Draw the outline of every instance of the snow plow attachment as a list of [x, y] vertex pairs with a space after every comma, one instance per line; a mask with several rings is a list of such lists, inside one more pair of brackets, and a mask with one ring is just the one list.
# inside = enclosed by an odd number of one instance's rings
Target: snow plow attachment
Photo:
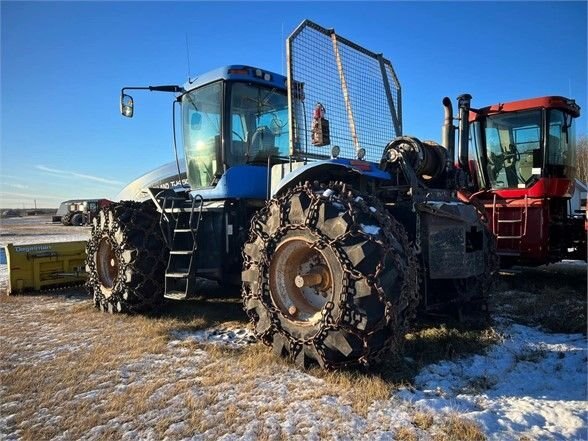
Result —
[[23, 245], [14, 245], [10, 243], [5, 246], [6, 251], [8, 271], [8, 295], [19, 294], [28, 291], [37, 291], [57, 288], [72, 285], [77, 285], [86, 281], [85, 267], [86, 247], [86, 241], [69, 242]]

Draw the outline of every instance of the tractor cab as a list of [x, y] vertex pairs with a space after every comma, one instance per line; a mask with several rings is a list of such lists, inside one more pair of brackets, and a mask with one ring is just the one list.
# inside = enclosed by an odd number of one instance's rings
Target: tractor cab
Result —
[[497, 240], [497, 249], [504, 266], [514, 263], [533, 265], [539, 265], [566, 259], [586, 259], [586, 234], [582, 220], [573, 215], [570, 202], [574, 187], [576, 138], [573, 120], [580, 115], [580, 108], [573, 100], [556, 96], [549, 96], [495, 105], [470, 111], [470, 134], [468, 158], [469, 171], [473, 181], [474, 198], [485, 206], [491, 228]]
[[545, 97], [495, 105], [470, 111], [470, 170], [478, 188], [494, 191], [511, 190], [522, 190], [521, 195], [536, 191], [552, 193], [556, 192], [559, 197], [569, 193], [575, 174], [575, 128], [572, 120], [579, 116], [579, 108], [574, 101], [561, 97]]
[[[232, 65], [213, 70], [187, 82], [183, 87], [174, 85], [166, 86], [126, 87], [121, 90], [120, 110], [123, 116], [132, 117], [134, 113], [134, 99], [125, 92], [131, 90], [144, 90], [175, 93], [177, 102], [181, 104], [181, 124], [188, 182], [191, 189], [206, 197], [222, 198], [233, 197], [265, 198], [267, 191], [265, 184], [253, 186], [247, 194], [241, 194], [242, 179], [245, 174], [266, 175], [268, 163], [274, 164], [287, 161], [289, 152], [287, 77], [257, 68], [241, 65]], [[228, 173], [234, 175], [231, 187], [227, 187]], [[226, 177], [220, 188], [218, 183]]]
[[289, 140], [288, 119], [288, 101], [286, 89], [286, 78], [277, 74], [246, 66], [228, 66], [211, 72], [206, 75], [184, 85], [185, 92], [179, 96], [182, 106], [182, 122], [184, 146], [188, 180], [192, 189], [213, 187], [230, 167], [255, 164], [267, 166], [269, 158], [274, 163], [288, 157]]

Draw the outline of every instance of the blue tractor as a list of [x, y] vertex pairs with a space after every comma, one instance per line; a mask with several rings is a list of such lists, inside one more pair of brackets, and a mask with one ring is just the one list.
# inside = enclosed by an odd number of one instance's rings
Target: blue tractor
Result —
[[[492, 241], [478, 208], [460, 200], [456, 190], [467, 177], [453, 165], [455, 129], [452, 124], [450, 103], [446, 103], [445, 146], [401, 135], [400, 88], [391, 65], [387, 60], [307, 20], [288, 39], [288, 77], [246, 65], [233, 65], [217, 69], [179, 86], [155, 86], [121, 90], [121, 113], [133, 117], [134, 103], [126, 90], [133, 89], [172, 92], [181, 111], [183, 146], [189, 188], [147, 189], [151, 199], [146, 202], [123, 202], [109, 206], [95, 221], [87, 250], [88, 285], [97, 307], [108, 312], [156, 312], [165, 298], [179, 299], [195, 295], [200, 277], [226, 284], [242, 284], [243, 307], [252, 321], [257, 337], [279, 354], [305, 367], [314, 362], [326, 368], [372, 363], [391, 350], [398, 350], [416, 310], [442, 306], [457, 311], [474, 304], [483, 305], [494, 267]], [[469, 98], [460, 98], [460, 115], [468, 110]], [[467, 118], [461, 118], [460, 131], [467, 134]]]

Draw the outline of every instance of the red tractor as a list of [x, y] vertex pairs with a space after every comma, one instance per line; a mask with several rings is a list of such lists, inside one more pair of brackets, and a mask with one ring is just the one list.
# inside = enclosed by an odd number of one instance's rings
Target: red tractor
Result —
[[[478, 109], [469, 108], [470, 97], [466, 95], [460, 98], [460, 117], [469, 118], [469, 140], [460, 141], [459, 160], [461, 167], [468, 170], [473, 184], [467, 197], [473, 202], [484, 205], [490, 228], [495, 235], [502, 266], [507, 267], [514, 264], [535, 266], [570, 259], [586, 260], [586, 237], [585, 214], [577, 215], [569, 206], [575, 183], [575, 157], [576, 141], [573, 120], [580, 115], [580, 108], [573, 100], [557, 96], [550, 96], [498, 104]], [[464, 113], [461, 109], [465, 97]]]

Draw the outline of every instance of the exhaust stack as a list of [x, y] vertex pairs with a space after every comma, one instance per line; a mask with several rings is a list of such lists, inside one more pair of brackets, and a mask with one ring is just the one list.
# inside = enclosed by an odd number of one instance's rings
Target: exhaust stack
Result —
[[459, 164], [463, 171], [468, 172], [468, 151], [469, 129], [469, 113], [472, 96], [468, 94], [463, 94], [458, 97], [459, 115]]
[[456, 128], [453, 124], [453, 109], [451, 100], [447, 97], [444, 97], [442, 102], [444, 107], [444, 123], [442, 127], [442, 144], [447, 150], [447, 170], [451, 169], [455, 160], [455, 130]]

